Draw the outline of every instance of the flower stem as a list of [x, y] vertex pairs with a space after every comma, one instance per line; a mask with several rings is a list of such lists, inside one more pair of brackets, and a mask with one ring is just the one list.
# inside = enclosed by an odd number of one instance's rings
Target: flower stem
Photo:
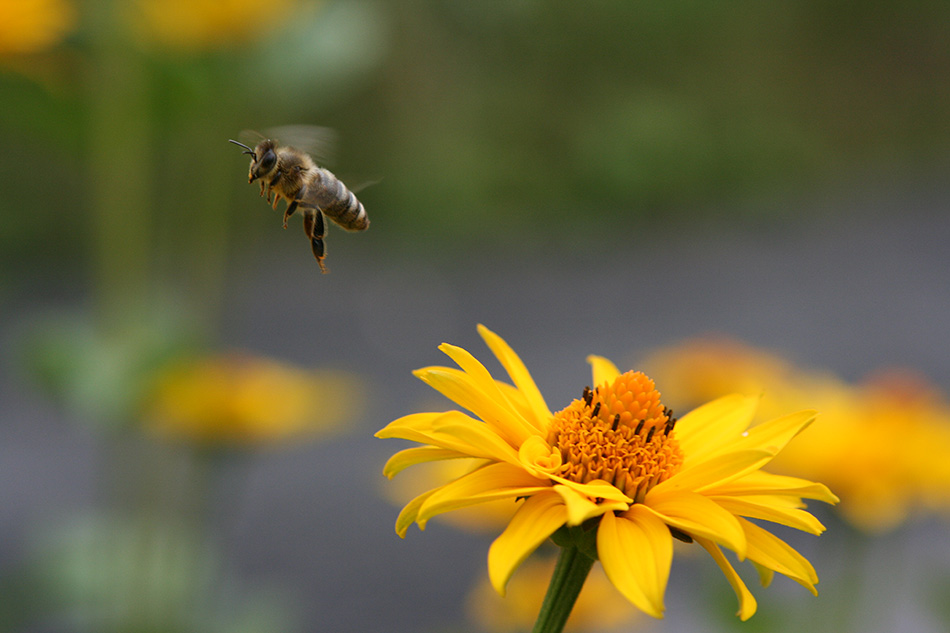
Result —
[[96, 292], [99, 322], [103, 330], [111, 334], [135, 320], [145, 295], [150, 261], [150, 230], [151, 196], [149, 174], [153, 171], [150, 163], [149, 85], [144, 66], [122, 28], [120, 14], [127, 9], [124, 2], [110, 0], [86, 4], [91, 32], [91, 58], [87, 69], [89, 124], [89, 172]]
[[562, 548], [549, 586], [532, 633], [561, 633], [592, 566], [595, 560], [580, 552], [576, 546], [567, 546]]

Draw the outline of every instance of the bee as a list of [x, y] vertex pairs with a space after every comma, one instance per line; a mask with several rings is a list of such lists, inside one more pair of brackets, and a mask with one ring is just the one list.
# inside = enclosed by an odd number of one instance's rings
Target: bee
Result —
[[279, 200], [284, 199], [287, 203], [283, 218], [283, 228], [287, 228], [288, 219], [299, 209], [302, 213], [304, 231], [311, 243], [312, 251], [323, 273], [329, 272], [324, 262], [326, 255], [324, 240], [326, 232], [325, 216], [347, 231], [362, 231], [368, 229], [369, 221], [366, 210], [353, 193], [330, 171], [317, 165], [308, 153], [290, 146], [280, 144], [275, 140], [264, 138], [253, 148], [234, 140], [228, 141], [245, 149], [243, 153], [251, 156], [248, 178], [249, 184], [260, 180], [260, 195], [270, 203], [273, 195], [272, 207], [276, 211]]

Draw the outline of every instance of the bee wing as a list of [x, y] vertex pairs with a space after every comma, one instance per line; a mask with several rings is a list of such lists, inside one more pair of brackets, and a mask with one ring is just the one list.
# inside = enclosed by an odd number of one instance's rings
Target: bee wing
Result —
[[254, 147], [263, 140], [268, 139], [275, 140], [279, 145], [291, 146], [308, 154], [319, 164], [331, 164], [335, 156], [338, 139], [338, 133], [332, 128], [309, 125], [299, 124], [267, 128], [263, 132], [247, 129], [241, 131], [238, 138], [244, 144]]
[[237, 139], [242, 143], [251, 147], [254, 148], [258, 143], [266, 138], [263, 134], [255, 130], [245, 129], [240, 132]]
[[332, 128], [300, 124], [296, 125], [279, 126], [265, 130], [267, 137], [275, 140], [282, 145], [288, 145], [307, 153], [319, 164], [332, 163], [335, 156], [338, 139], [338, 133]]
[[351, 192], [355, 194], [359, 193], [367, 188], [374, 186], [382, 181], [382, 177], [378, 179], [365, 181], [361, 181], [356, 184], [352, 187], [348, 187]]

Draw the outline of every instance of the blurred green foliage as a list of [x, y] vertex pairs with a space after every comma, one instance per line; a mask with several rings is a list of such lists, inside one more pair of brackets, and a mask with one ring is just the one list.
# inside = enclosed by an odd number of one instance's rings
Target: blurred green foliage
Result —
[[138, 633], [203, 632], [251, 633], [301, 630], [290, 601], [274, 588], [244, 588], [205, 536], [189, 524], [158, 516], [131, 517], [109, 514], [81, 516], [36, 530], [29, 545], [34, 563], [15, 577], [0, 578], [0, 587], [7, 598], [0, 606], [0, 625], [4, 630], [123, 631]]
[[[338, 160], [330, 166], [345, 179], [383, 179], [361, 195], [385, 244], [436, 243], [470, 238], [487, 243], [576, 232], [597, 236], [608, 226], [623, 228], [641, 218], [687, 217], [726, 208], [764, 216], [780, 207], [775, 203], [841, 182], [933, 176], [946, 165], [950, 134], [950, 41], [946, 36], [950, 5], [937, 0], [851, 3], [833, 0], [792, 3], [674, 1], [665, 3], [418, 0], [393, 4], [368, 0], [339, 0], [296, 15], [263, 40], [199, 54], [167, 54], [130, 49], [127, 61], [139, 75], [144, 138], [133, 149], [150, 175], [144, 201], [128, 200], [129, 208], [150, 205], [149, 234], [164, 245], [167, 261], [189, 239], [203, 244], [226, 224], [242, 244], [252, 240], [270, 218], [244, 181], [245, 162], [226, 141], [241, 129], [296, 123], [335, 126], [343, 136]], [[11, 71], [0, 75], [0, 131], [4, 228], [0, 241], [0, 264], [8, 268], [70, 261], [87, 253], [89, 203], [89, 158], [90, 76], [94, 74], [96, 33], [82, 26], [34, 75]], [[222, 200], [228, 217], [188, 237], [209, 200]], [[205, 177], [219, 163], [221, 177]]]
[[[950, 22], [950, 5], [937, 2], [888, 3], [632, 2], [558, 3], [537, 2], [473, 3], [457, 2], [417, 3], [397, 16], [384, 81], [372, 95], [391, 115], [386, 129], [355, 144], [366, 151], [383, 149], [386, 204], [378, 213], [394, 212], [393, 222], [435, 223], [434, 234], [455, 224], [460, 234], [475, 230], [491, 239], [488, 223], [510, 230], [564, 233], [567, 226], [597, 233], [637, 216], [698, 213], [723, 203], [742, 207], [798, 195], [870, 172], [904, 175], [937, 170], [945, 164], [950, 130], [945, 114], [950, 103], [950, 47], [943, 27]], [[349, 117], [345, 129], [359, 125]]]

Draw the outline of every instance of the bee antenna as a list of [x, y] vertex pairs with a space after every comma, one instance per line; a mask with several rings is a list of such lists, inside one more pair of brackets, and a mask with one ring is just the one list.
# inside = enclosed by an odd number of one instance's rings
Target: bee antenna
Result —
[[256, 153], [248, 146], [235, 140], [229, 139], [229, 142], [244, 148], [247, 150], [241, 153], [251, 155], [254, 160], [257, 160]]

